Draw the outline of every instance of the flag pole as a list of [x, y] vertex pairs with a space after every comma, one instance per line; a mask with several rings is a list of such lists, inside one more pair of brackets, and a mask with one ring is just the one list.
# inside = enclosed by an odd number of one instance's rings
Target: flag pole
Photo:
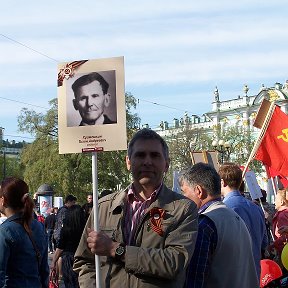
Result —
[[275, 180], [274, 182], [275, 178], [274, 177], [270, 177], [271, 182], [274, 194], [275, 197], [277, 193], [276, 185], [275, 184]]
[[[273, 103], [275, 102], [271, 102], [267, 113], [263, 122], [263, 124], [256, 140], [254, 144], [253, 148], [245, 165], [244, 168], [242, 175], [242, 178], [243, 180], [248, 169], [248, 167], [250, 163], [253, 159], [261, 143], [269, 125], [271, 118], [272, 115], [276, 107], [277, 106]], [[257, 117], [261, 109], [261, 105], [260, 108], [257, 114]]]
[[[263, 204], [260, 197], [259, 199], [258, 197], [258, 199], [260, 203], [260, 205], [263, 211], [263, 212], [265, 216], [265, 210]], [[269, 226], [268, 230], [269, 228], [270, 235], [273, 241], [275, 241], [275, 238]]]
[[264, 165], [266, 172], [268, 180], [270, 179], [272, 186], [274, 196], [276, 196], [277, 192], [275, 183], [274, 179], [275, 181], [274, 177], [271, 176], [269, 170], [268, 166], [264, 164]]
[[[93, 208], [94, 214], [93, 213], [94, 218], [94, 230], [99, 233], [99, 222], [98, 203], [98, 194], [97, 169], [97, 152], [92, 152], [92, 175], [93, 195], [93, 204], [94, 210]], [[95, 254], [95, 262], [96, 282], [96, 286], [97, 288], [101, 288], [100, 271], [100, 258], [99, 256]]]

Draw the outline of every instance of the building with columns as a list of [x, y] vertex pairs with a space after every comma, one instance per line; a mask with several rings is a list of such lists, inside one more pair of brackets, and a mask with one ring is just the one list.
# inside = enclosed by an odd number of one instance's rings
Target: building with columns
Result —
[[252, 132], [259, 130], [253, 127], [254, 120], [261, 103], [264, 98], [270, 101], [275, 101], [275, 104], [281, 107], [282, 111], [288, 114], [288, 80], [283, 84], [277, 83], [272, 87], [265, 87], [263, 84], [257, 95], [248, 96], [249, 88], [246, 84], [243, 89], [243, 95], [229, 100], [221, 101], [221, 95], [216, 86], [214, 93], [214, 98], [212, 104], [211, 111], [208, 111], [199, 117], [197, 114], [189, 115], [185, 112], [184, 116], [180, 119], [173, 119], [172, 124], [167, 121], [161, 121], [160, 125], [155, 130], [162, 136], [168, 136], [171, 132], [189, 125], [189, 129], [198, 129], [203, 128], [208, 134], [212, 135], [216, 127], [221, 127], [221, 130], [225, 130], [226, 127], [233, 126], [240, 126], [250, 130]]
[[[221, 101], [220, 93], [216, 87], [214, 91], [214, 95], [211, 110], [200, 116], [195, 114], [191, 115], [186, 114], [180, 119], [174, 119], [171, 125], [166, 121], [162, 121], [159, 126], [154, 130], [163, 137], [168, 137], [177, 134], [177, 130], [183, 131], [183, 128], [191, 129], [202, 129], [206, 133], [217, 141], [218, 141], [216, 134], [217, 128], [223, 131], [230, 126], [238, 126], [246, 130], [251, 132], [252, 137], [256, 138], [260, 130], [254, 127], [253, 124], [259, 108], [264, 98], [270, 101], [274, 101], [276, 105], [280, 106], [282, 111], [288, 115], [288, 80], [283, 84], [277, 83], [272, 87], [265, 87], [263, 84], [257, 95], [252, 96], [248, 95], [249, 89], [248, 85], [244, 85], [243, 90], [243, 95], [229, 100]], [[258, 182], [268, 193], [268, 199], [270, 202], [274, 202], [274, 197], [270, 179], [267, 183], [266, 175], [261, 178], [259, 176]], [[222, 140], [222, 144], [224, 147], [224, 141]]]

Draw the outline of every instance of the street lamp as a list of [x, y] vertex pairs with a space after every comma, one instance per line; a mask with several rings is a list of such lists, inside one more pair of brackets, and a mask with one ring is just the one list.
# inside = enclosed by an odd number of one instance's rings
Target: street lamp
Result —
[[193, 151], [191, 152], [195, 151], [197, 144], [196, 139], [192, 140], [191, 140], [189, 144], [190, 150], [191, 151]]
[[230, 141], [226, 141], [226, 142], [222, 139], [221, 139], [218, 141], [214, 140], [212, 143], [213, 148], [218, 152], [221, 154], [221, 164], [223, 164], [225, 158], [228, 161], [231, 150], [231, 146], [229, 142]]

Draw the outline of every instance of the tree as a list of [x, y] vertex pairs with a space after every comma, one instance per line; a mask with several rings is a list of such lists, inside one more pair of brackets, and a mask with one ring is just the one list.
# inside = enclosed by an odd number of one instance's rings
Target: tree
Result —
[[207, 134], [204, 129], [191, 129], [190, 126], [185, 126], [176, 130], [175, 130], [165, 138], [169, 147], [170, 155], [170, 167], [168, 172], [166, 176], [166, 182], [169, 187], [173, 187], [173, 172], [182, 170], [184, 168], [192, 165], [191, 152], [196, 151], [208, 150], [209, 145], [212, 141]]
[[51, 137], [54, 141], [58, 136], [58, 108], [57, 97], [49, 101], [50, 108], [46, 114], [41, 113], [37, 113], [33, 110], [28, 110], [27, 108], [23, 108], [20, 113], [18, 117], [18, 127], [21, 132], [27, 132], [35, 136], [35, 138]]
[[[173, 131], [169, 135], [165, 137], [169, 147], [171, 161], [169, 171], [166, 176], [166, 182], [171, 188], [173, 185], [173, 171], [180, 171], [184, 168], [192, 165], [191, 152], [210, 151], [215, 151], [215, 149], [212, 145], [213, 140], [223, 139], [225, 141], [229, 141], [230, 147], [225, 153], [224, 161], [232, 161], [241, 165], [245, 165], [252, 150], [254, 143], [253, 135], [250, 130], [247, 130], [246, 127], [235, 126], [231, 126], [224, 130], [222, 130], [217, 126], [213, 133], [207, 133], [207, 130], [201, 129], [193, 129], [188, 125]], [[262, 172], [262, 168], [258, 161], [253, 161], [248, 167], [258, 174]], [[218, 157], [221, 157], [220, 152]]]
[[[245, 165], [251, 153], [255, 141], [253, 133], [246, 127], [240, 126], [231, 126], [223, 131], [218, 131], [218, 136], [217, 134], [218, 139], [222, 139], [229, 142], [230, 147], [225, 156], [223, 161], [232, 161], [241, 165]], [[250, 163], [249, 167], [256, 173], [261, 173], [262, 169], [258, 162], [255, 161]]]
[[[87, 193], [92, 191], [92, 167], [90, 154], [59, 154], [58, 149], [58, 114], [57, 99], [53, 99], [49, 103], [51, 107], [46, 114], [36, 113], [35, 111], [24, 108], [18, 118], [18, 125], [21, 132], [28, 132], [35, 136], [35, 141], [27, 146], [23, 151], [21, 158], [21, 162], [24, 168], [24, 178], [33, 192], [36, 192], [39, 186], [46, 183], [52, 186], [57, 195], [62, 196], [70, 194], [74, 194], [81, 202], [85, 201]], [[127, 186], [129, 182], [129, 175], [126, 168], [125, 161], [126, 151], [113, 151], [97, 154], [98, 182], [98, 191], [105, 189], [115, 190]], [[134, 131], [139, 129], [140, 119], [137, 114], [132, 113], [137, 104], [136, 100], [131, 93], [126, 93], [126, 103], [127, 133], [129, 141]]]
[[23, 172], [22, 174], [23, 168], [20, 164], [19, 158], [17, 155], [13, 156], [9, 155], [2, 153], [0, 159], [0, 179], [4, 179], [6, 177], [12, 176], [22, 178], [23, 176]]
[[14, 150], [12, 154], [7, 152], [7, 148], [23, 148], [23, 145], [25, 145], [25, 142], [21, 142], [15, 143], [17, 142], [13, 141], [11, 143], [7, 140], [2, 140], [2, 142], [0, 142], [0, 178], [1, 180], [9, 176], [22, 177], [22, 170], [23, 170], [20, 164], [18, 152], [17, 154]]

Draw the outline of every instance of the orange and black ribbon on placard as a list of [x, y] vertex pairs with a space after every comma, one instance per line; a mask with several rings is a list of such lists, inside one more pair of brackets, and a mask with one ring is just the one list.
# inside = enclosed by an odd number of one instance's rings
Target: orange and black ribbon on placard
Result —
[[80, 61], [74, 61], [70, 63], [68, 63], [63, 67], [65, 68], [61, 68], [58, 74], [58, 87], [63, 85], [63, 82], [64, 78], [68, 79], [74, 75], [76, 68], [77, 68], [89, 60], [82, 60]]
[[155, 207], [150, 210], [150, 221], [152, 230], [161, 236], [165, 235], [164, 234], [162, 227], [162, 222], [165, 212], [166, 211], [160, 208]]

